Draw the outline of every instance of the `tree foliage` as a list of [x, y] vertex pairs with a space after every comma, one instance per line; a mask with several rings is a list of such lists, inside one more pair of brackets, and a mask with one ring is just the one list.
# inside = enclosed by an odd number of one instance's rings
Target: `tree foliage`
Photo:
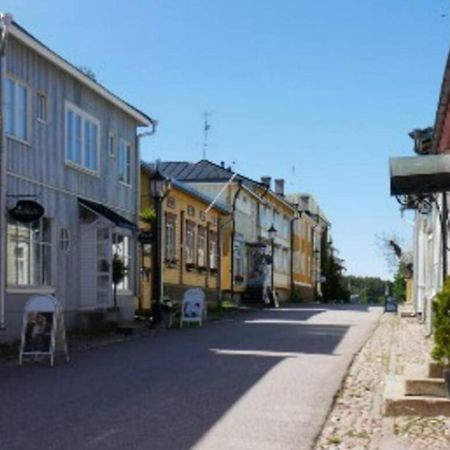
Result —
[[386, 288], [390, 289], [392, 284], [390, 281], [384, 280], [378, 277], [365, 277], [349, 275], [345, 277], [345, 283], [352, 296], [358, 296], [360, 303], [369, 304], [384, 304]]

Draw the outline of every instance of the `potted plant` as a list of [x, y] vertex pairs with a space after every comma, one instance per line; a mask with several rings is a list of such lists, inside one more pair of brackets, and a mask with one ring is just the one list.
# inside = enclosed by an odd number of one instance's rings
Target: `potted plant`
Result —
[[117, 303], [117, 285], [124, 280], [127, 272], [127, 268], [124, 263], [122, 258], [115, 254], [114, 253], [112, 263], [112, 271], [113, 293], [113, 302], [114, 306], [112, 308], [108, 308], [107, 320], [111, 322], [118, 322], [120, 319], [120, 310]]
[[238, 273], [239, 274], [236, 274], [234, 278], [236, 283], [241, 283], [245, 280], [244, 279], [243, 275]]
[[443, 374], [447, 389], [448, 396], [450, 397], [450, 277], [447, 279], [441, 292], [437, 294], [432, 304], [433, 310], [434, 342], [434, 346], [432, 352], [432, 357], [443, 369]]

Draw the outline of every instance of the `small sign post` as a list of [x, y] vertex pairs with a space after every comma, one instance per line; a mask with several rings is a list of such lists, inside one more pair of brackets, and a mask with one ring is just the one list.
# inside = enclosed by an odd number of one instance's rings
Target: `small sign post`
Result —
[[44, 295], [38, 295], [30, 298], [27, 302], [24, 309], [19, 360], [19, 365], [22, 365], [24, 356], [49, 356], [51, 366], [54, 366], [54, 359], [56, 351], [64, 351], [66, 356], [66, 361], [69, 362], [69, 358], [64, 323], [62, 307], [55, 297]]
[[196, 322], [202, 325], [203, 320], [204, 316], [206, 317], [205, 299], [205, 295], [202, 289], [198, 288], [191, 288], [186, 291], [183, 298], [181, 313], [180, 323], [180, 327], [183, 327], [183, 322]]

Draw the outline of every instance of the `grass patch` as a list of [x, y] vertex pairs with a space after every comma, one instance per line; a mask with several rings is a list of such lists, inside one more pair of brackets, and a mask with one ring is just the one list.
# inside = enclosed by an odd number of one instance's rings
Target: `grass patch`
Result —
[[340, 444], [342, 441], [340, 437], [336, 436], [332, 436], [328, 439], [328, 443], [331, 444]]

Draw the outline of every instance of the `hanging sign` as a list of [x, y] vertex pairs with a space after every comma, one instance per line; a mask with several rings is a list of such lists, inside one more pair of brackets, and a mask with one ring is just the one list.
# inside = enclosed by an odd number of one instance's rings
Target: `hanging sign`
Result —
[[44, 213], [44, 208], [38, 203], [34, 201], [30, 200], [19, 200], [16, 204], [16, 206], [9, 211], [10, 214], [13, 219], [19, 222], [26, 223], [34, 222], [42, 217]]
[[154, 236], [152, 232], [150, 231], [142, 231], [138, 236], [138, 241], [142, 244], [149, 244], [153, 243], [154, 239]]
[[56, 351], [64, 351], [67, 363], [69, 361], [62, 307], [55, 297], [44, 295], [38, 295], [30, 298], [25, 305], [23, 319], [20, 350], [19, 357], [19, 365], [22, 365], [23, 357], [28, 356], [36, 357], [41, 356], [49, 356], [51, 366], [54, 366], [54, 359]]

